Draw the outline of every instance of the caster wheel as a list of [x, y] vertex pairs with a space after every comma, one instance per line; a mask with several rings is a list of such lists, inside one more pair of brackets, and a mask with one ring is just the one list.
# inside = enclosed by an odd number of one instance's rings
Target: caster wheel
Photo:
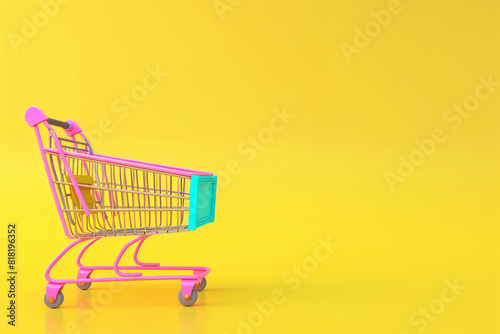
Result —
[[63, 303], [64, 299], [63, 293], [60, 291], [59, 291], [55, 300], [51, 303], [47, 298], [47, 294], [45, 294], [44, 299], [45, 305], [51, 308], [56, 308], [60, 306]]
[[191, 306], [196, 302], [197, 298], [197, 294], [196, 290], [193, 289], [192, 294], [190, 299], [188, 300], [185, 299], [182, 293], [182, 288], [178, 295], [178, 299], [181, 304], [185, 306]]
[[91, 286], [91, 282], [86, 282], [88, 283], [76, 283], [76, 285], [79, 289], [83, 290], [87, 290]]
[[202, 280], [201, 284], [198, 286], [195, 285], [194, 290], [199, 291], [200, 291], [204, 290], [207, 284], [207, 283], [205, 276]]

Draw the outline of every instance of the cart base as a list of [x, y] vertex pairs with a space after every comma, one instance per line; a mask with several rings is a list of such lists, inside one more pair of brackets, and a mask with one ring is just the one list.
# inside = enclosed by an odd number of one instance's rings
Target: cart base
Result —
[[[145, 235], [136, 238], [126, 244], [118, 255], [113, 266], [86, 266], [81, 263], [81, 259], [86, 250], [101, 238], [89, 239], [78, 239], [69, 244], [50, 264], [45, 273], [45, 277], [48, 282], [44, 299], [46, 305], [51, 308], [56, 308], [60, 306], [64, 299], [62, 294], [62, 290], [66, 284], [76, 283], [80, 289], [84, 290], [88, 289], [93, 282], [130, 281], [163, 280], [181, 280], [181, 289], [178, 296], [179, 302], [185, 306], [191, 306], [196, 302], [197, 296], [197, 291], [203, 290], [206, 285], [206, 280], [205, 276], [211, 271], [206, 267], [171, 266], [160, 266], [159, 263], [146, 263], [140, 262], [137, 258], [138, 252], [146, 238], [151, 236]], [[54, 279], [50, 277], [50, 272], [57, 262], [71, 249], [78, 244], [85, 241], [89, 241], [82, 249], [77, 258], [77, 264], [79, 268], [76, 279]], [[118, 266], [123, 255], [128, 248], [135, 243], [138, 243], [134, 253], [134, 262], [138, 265], [132, 266]], [[175, 275], [143, 276], [143, 270], [148, 270], [193, 271], [193, 275]], [[113, 270], [117, 276], [115, 277], [109, 277], [91, 278], [90, 276], [96, 270]], [[122, 270], [133, 271], [135, 272], [122, 272]]]

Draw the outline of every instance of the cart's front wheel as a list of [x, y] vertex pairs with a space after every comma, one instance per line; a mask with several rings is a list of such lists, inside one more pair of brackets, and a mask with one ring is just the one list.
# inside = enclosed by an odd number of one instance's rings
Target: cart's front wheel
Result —
[[201, 284], [198, 286], [195, 285], [194, 290], [199, 291], [200, 291], [204, 290], [207, 284], [207, 283], [205, 276], [202, 280]]
[[[49, 300], [47, 297], [47, 294], [45, 294], [44, 299], [45, 305], [51, 308], [56, 308], [60, 306], [63, 303], [64, 299], [63, 293], [60, 290], [57, 295], [56, 299], [51, 302]], [[52, 300], [52, 297], [51, 298]]]
[[191, 306], [196, 302], [197, 298], [197, 294], [196, 290], [193, 289], [191, 296], [188, 300], [186, 300], [187, 294], [185, 297], [182, 293], [182, 288], [178, 295], [178, 299], [181, 304], [185, 306]]
[[86, 282], [88, 283], [76, 283], [77, 287], [82, 290], [86, 290], [90, 287], [92, 283], [90, 282]]

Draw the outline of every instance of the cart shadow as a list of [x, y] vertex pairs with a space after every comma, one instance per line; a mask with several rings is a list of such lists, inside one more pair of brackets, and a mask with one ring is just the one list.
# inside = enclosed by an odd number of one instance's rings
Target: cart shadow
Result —
[[170, 290], [164, 290], [160, 292], [157, 290], [144, 293], [144, 289], [140, 289], [143, 298], [138, 299], [135, 291], [123, 291], [114, 298], [107, 299], [103, 293], [107, 289], [92, 289], [94, 290], [79, 291], [76, 295], [76, 305], [71, 305], [68, 299], [67, 304], [55, 309], [48, 308], [45, 313], [45, 333], [55, 333], [84, 332], [91, 329], [92, 323], [98, 322], [106, 317], [108, 312], [118, 309], [122, 312], [124, 308], [144, 311], [148, 307], [154, 307], [160, 310], [167, 309], [173, 314], [175, 320], [175, 312], [178, 312], [179, 327], [180, 333], [196, 333], [200, 331], [198, 320], [201, 318], [206, 318], [206, 309], [207, 295], [202, 291], [198, 293], [198, 298], [195, 305], [190, 307], [186, 307], [179, 304], [177, 300], [177, 294]]
[[[207, 310], [215, 306], [231, 306], [235, 304], [234, 299], [230, 297], [237, 293], [242, 294], [251, 293], [248, 288], [229, 287], [225, 288], [208, 288], [199, 292], [197, 301], [193, 306], [189, 307], [182, 306], [177, 299], [178, 291], [170, 288], [146, 287], [142, 285], [138, 287], [128, 286], [118, 291], [114, 291], [109, 288], [98, 285], [87, 290], [66, 289], [67, 295], [65, 303], [57, 309], [46, 309], [45, 320], [46, 333], [60, 333], [73, 332], [79, 329], [83, 331], [90, 328], [95, 321], [99, 322], [112, 312], [139, 314], [152, 307], [162, 312], [164, 310], [174, 315], [178, 312], [179, 329], [181, 333], [194, 333], [199, 332], [199, 323], [205, 321], [208, 315]], [[74, 293], [74, 299], [70, 296]]]

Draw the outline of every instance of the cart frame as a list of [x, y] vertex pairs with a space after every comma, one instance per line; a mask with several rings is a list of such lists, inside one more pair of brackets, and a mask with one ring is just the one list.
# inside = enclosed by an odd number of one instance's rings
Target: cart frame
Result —
[[[61, 305], [64, 299], [62, 291], [65, 285], [74, 283], [82, 290], [88, 289], [92, 282], [162, 280], [181, 280], [181, 289], [178, 296], [179, 302], [187, 307], [196, 303], [197, 293], [206, 287], [206, 276], [211, 270], [207, 267], [173, 266], [162, 266], [158, 263], [142, 262], [138, 260], [138, 253], [146, 239], [155, 234], [191, 231], [214, 221], [217, 177], [211, 173], [96, 154], [79, 126], [73, 121], [69, 120], [65, 122], [49, 119], [38, 107], [29, 107], [25, 114], [25, 121], [34, 129], [53, 196], [66, 237], [74, 240], [62, 250], [50, 264], [45, 272], [46, 286], [45, 304], [52, 309]], [[82, 264], [81, 258], [91, 246], [104, 237], [125, 236], [134, 235], [136, 237], [126, 243], [118, 254], [112, 266], [91, 266]], [[79, 268], [75, 279], [55, 279], [50, 276], [51, 270], [73, 247], [86, 241], [75, 262]], [[142, 272], [152, 270], [193, 271], [193, 275], [155, 275], [143, 276]], [[119, 264], [125, 252], [136, 243], [133, 258], [135, 266], [124, 266]], [[92, 272], [101, 270], [112, 270], [116, 276], [91, 278]], [[44, 146], [39, 128], [42, 123], [49, 133], [49, 147]], [[92, 180], [89, 184], [76, 179], [83, 177], [74, 173], [75, 160], [79, 169]], [[70, 139], [58, 137], [50, 125], [61, 127]], [[116, 181], [115, 166], [119, 171], [120, 182]], [[130, 171], [131, 186], [128, 184], [126, 171]], [[165, 185], [161, 186], [162, 176], [165, 176]], [[55, 166], [54, 157], [59, 165], [59, 172]], [[77, 141], [75, 135], [79, 135], [82, 141]], [[186, 182], [190, 183], [189, 192], [186, 187]], [[160, 181], [160, 186], [156, 187], [156, 180]], [[177, 184], [177, 190], [173, 190], [173, 184]], [[136, 195], [138, 206], [133, 202]], [[143, 176], [141, 187], [139, 175]], [[152, 177], [153, 187], [148, 183]], [[125, 177], [125, 183], [122, 179], [122, 170]], [[175, 226], [173, 216], [177, 217]], [[128, 201], [132, 197], [132, 206]], [[170, 185], [166, 182], [170, 177]], [[142, 205], [140, 199], [142, 195], [143, 199]]]

